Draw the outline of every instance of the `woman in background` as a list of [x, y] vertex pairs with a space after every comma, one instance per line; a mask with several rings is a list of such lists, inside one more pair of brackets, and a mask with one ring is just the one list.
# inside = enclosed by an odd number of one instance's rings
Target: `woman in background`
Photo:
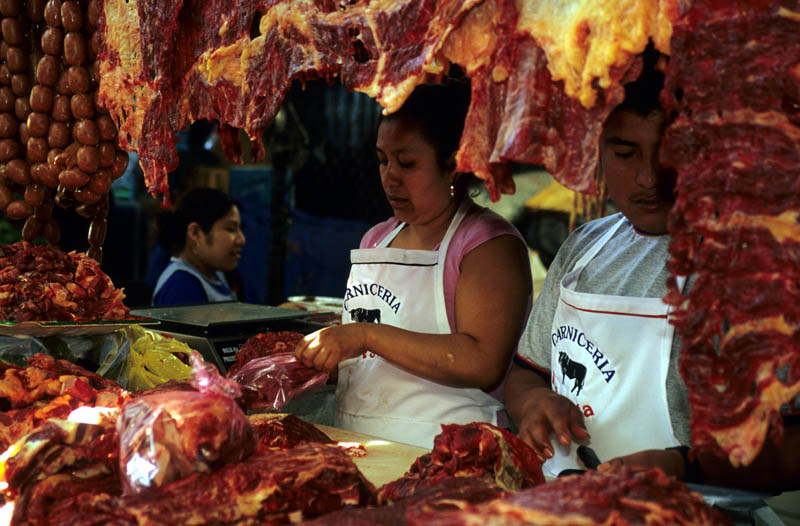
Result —
[[224, 273], [233, 271], [237, 266], [245, 239], [241, 229], [241, 221], [238, 207], [227, 194], [219, 190], [208, 188], [195, 188], [183, 196], [174, 209], [162, 211], [158, 218], [158, 241], [172, 256], [169, 263], [157, 280], [152, 299], [153, 305], [191, 304], [237, 300], [236, 296], [229, 286]]
[[480, 421], [503, 425], [502, 385], [517, 339], [523, 327], [531, 295], [531, 280], [526, 245], [514, 227], [494, 212], [474, 204], [467, 194], [467, 177], [456, 172], [456, 155], [469, 105], [468, 91], [445, 85], [419, 85], [397, 112], [380, 118], [376, 147], [381, 182], [394, 215], [365, 233], [359, 249], [351, 252], [351, 271], [345, 295], [342, 325], [329, 327], [307, 336], [296, 348], [296, 357], [307, 365], [329, 372], [338, 366], [335, 426], [418, 446], [431, 447], [443, 424]]

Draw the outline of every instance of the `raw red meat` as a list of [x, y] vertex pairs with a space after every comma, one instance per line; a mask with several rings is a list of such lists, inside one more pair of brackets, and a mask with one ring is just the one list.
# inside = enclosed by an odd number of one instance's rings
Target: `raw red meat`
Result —
[[675, 26], [663, 100], [679, 116], [667, 131], [662, 148], [662, 160], [678, 170], [677, 201], [670, 216], [670, 270], [677, 275], [696, 275], [696, 281], [687, 295], [673, 288], [665, 300], [676, 306], [674, 322], [683, 342], [680, 369], [690, 391], [693, 443], [696, 448], [713, 450], [728, 458], [733, 465], [747, 465], [757, 456], [768, 433], [779, 443], [782, 438], [781, 406], [792, 402], [800, 391], [800, 288], [800, 230], [797, 225], [800, 214], [800, 40], [800, 19], [790, 14], [800, 9], [798, 2], [741, 2], [717, 0], [693, 7]]
[[495, 526], [520, 526], [607, 525], [630, 526], [646, 524], [650, 526], [667, 526], [694, 525], [722, 526], [732, 524], [721, 512], [705, 504], [700, 495], [692, 492], [683, 484], [668, 477], [657, 469], [633, 475], [627, 472], [616, 475], [606, 474], [590, 471], [585, 474], [565, 477], [512, 494], [502, 499], [498, 499], [457, 511], [433, 511], [413, 509], [406, 514], [407, 526], [470, 526], [480, 524], [491, 524]]
[[333, 445], [337, 443], [315, 426], [291, 414], [275, 416], [264, 418], [260, 417], [256, 422], [251, 421], [259, 446], [258, 452], [268, 448], [290, 449], [304, 443], [313, 442]]
[[497, 484], [504, 489], [513, 490], [529, 487], [544, 482], [540, 462], [531, 448], [509, 432], [487, 423], [474, 423], [465, 425], [442, 425], [442, 432], [435, 437], [432, 452], [419, 457], [404, 476], [379, 488], [377, 503], [385, 504], [408, 498], [425, 488], [451, 477], [466, 477], [486, 480]]
[[96, 261], [82, 253], [72, 252], [68, 254], [53, 246], [36, 246], [24, 241], [0, 247], [0, 320], [25, 321], [75, 321], [118, 320], [128, 318], [130, 310], [121, 302], [126, 297], [121, 289], [116, 289], [110, 279], [100, 268]]
[[282, 352], [293, 352], [295, 347], [299, 341], [303, 339], [304, 334], [294, 331], [269, 331], [254, 335], [246, 340], [244, 344], [236, 351], [234, 364], [230, 366], [227, 372], [227, 376], [230, 377], [249, 361], [259, 357], [263, 357]]
[[[99, 491], [95, 484], [88, 487], [77, 485], [72, 493], [66, 486], [49, 493], [60, 498], [52, 500], [44, 499], [38, 510], [20, 509], [21, 525], [45, 524], [49, 526], [92, 525], [137, 526], [172, 526], [176, 524], [214, 525], [231, 524], [251, 524], [268, 525], [287, 524], [313, 518], [345, 507], [366, 505], [375, 488], [364, 478], [348, 456], [336, 447], [319, 444], [305, 444], [289, 450], [273, 450], [267, 455], [251, 457], [240, 463], [229, 464], [211, 474], [197, 473], [168, 485], [156, 496], [120, 497], [117, 487], [110, 491]], [[69, 484], [73, 481], [61, 474], [44, 480], [49, 485]], [[47, 517], [46, 522], [31, 521], [29, 517], [33, 512], [36, 517]]]

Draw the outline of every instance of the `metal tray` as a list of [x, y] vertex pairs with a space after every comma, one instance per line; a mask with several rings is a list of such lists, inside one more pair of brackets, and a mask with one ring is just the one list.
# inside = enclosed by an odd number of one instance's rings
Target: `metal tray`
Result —
[[119, 329], [132, 325], [157, 325], [159, 321], [146, 317], [134, 316], [134, 317], [122, 320], [106, 320], [75, 322], [61, 321], [26, 321], [22, 322], [6, 321], [0, 321], [0, 335], [18, 337], [40, 337], [86, 335], [98, 335], [107, 334]]

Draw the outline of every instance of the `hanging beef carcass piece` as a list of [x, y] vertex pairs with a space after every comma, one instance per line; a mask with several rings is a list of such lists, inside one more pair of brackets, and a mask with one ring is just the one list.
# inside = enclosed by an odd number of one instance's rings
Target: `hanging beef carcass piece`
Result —
[[[667, 51], [672, 21], [684, 0], [640, 0], [601, 5], [587, 0], [560, 2], [493, 0], [362, 0], [355, 2], [287, 0], [264, 3], [253, 0], [210, 0], [203, 2], [109, 0], [99, 23], [103, 34], [100, 98], [120, 125], [120, 144], [138, 153], [148, 188], [154, 194], [167, 192], [166, 174], [177, 166], [176, 132], [199, 118], [219, 122], [223, 147], [230, 160], [241, 160], [236, 127], [246, 130], [258, 154], [264, 153], [259, 139], [274, 116], [293, 81], [338, 78], [348, 89], [363, 92], [378, 100], [388, 113], [397, 109], [417, 84], [445, 73], [452, 62], [462, 67], [473, 81], [473, 101], [459, 158], [459, 170], [472, 171], [485, 181], [493, 197], [514, 191], [509, 162], [542, 162], [565, 184], [579, 190], [596, 192], [592, 169], [596, 161], [596, 137], [610, 101], [619, 101], [619, 87], [635, 58], [652, 37], [660, 50]], [[529, 81], [551, 75], [555, 86], [534, 90]]]
[[799, 2], [740, 2], [720, 0], [696, 6], [676, 24], [664, 95], [669, 107], [680, 114], [668, 130], [662, 148], [664, 162], [678, 169], [677, 201], [670, 217], [670, 269], [673, 274], [696, 275], [696, 281], [686, 295], [673, 288], [666, 299], [677, 307], [676, 328], [683, 341], [680, 371], [689, 388], [694, 446], [718, 451], [735, 465], [747, 465], [757, 456], [768, 432], [780, 443], [782, 436], [781, 410], [800, 393], [800, 190], [800, 18]]

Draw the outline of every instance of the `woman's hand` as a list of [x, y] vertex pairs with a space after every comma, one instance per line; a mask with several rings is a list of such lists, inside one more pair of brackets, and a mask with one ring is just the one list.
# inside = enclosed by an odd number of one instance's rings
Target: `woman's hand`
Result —
[[682, 456], [679, 452], [674, 450], [654, 449], [640, 451], [629, 455], [612, 459], [599, 465], [597, 470], [603, 472], [614, 473], [626, 468], [635, 472], [646, 471], [655, 467], [659, 468], [666, 474], [679, 480], [683, 480], [685, 473], [684, 461]]
[[573, 441], [580, 443], [587, 443], [590, 437], [584, 426], [583, 416], [577, 406], [565, 397], [554, 392], [548, 387], [539, 387], [527, 391], [519, 426], [518, 436], [533, 448], [542, 463], [553, 456], [554, 452], [550, 439], [552, 433], [563, 447], [567, 447]]
[[295, 349], [295, 354], [298, 360], [307, 366], [329, 373], [334, 369], [340, 361], [358, 356], [366, 351], [365, 345], [366, 339], [366, 329], [362, 323], [351, 323], [342, 325], [327, 327], [305, 336], [297, 345]]

